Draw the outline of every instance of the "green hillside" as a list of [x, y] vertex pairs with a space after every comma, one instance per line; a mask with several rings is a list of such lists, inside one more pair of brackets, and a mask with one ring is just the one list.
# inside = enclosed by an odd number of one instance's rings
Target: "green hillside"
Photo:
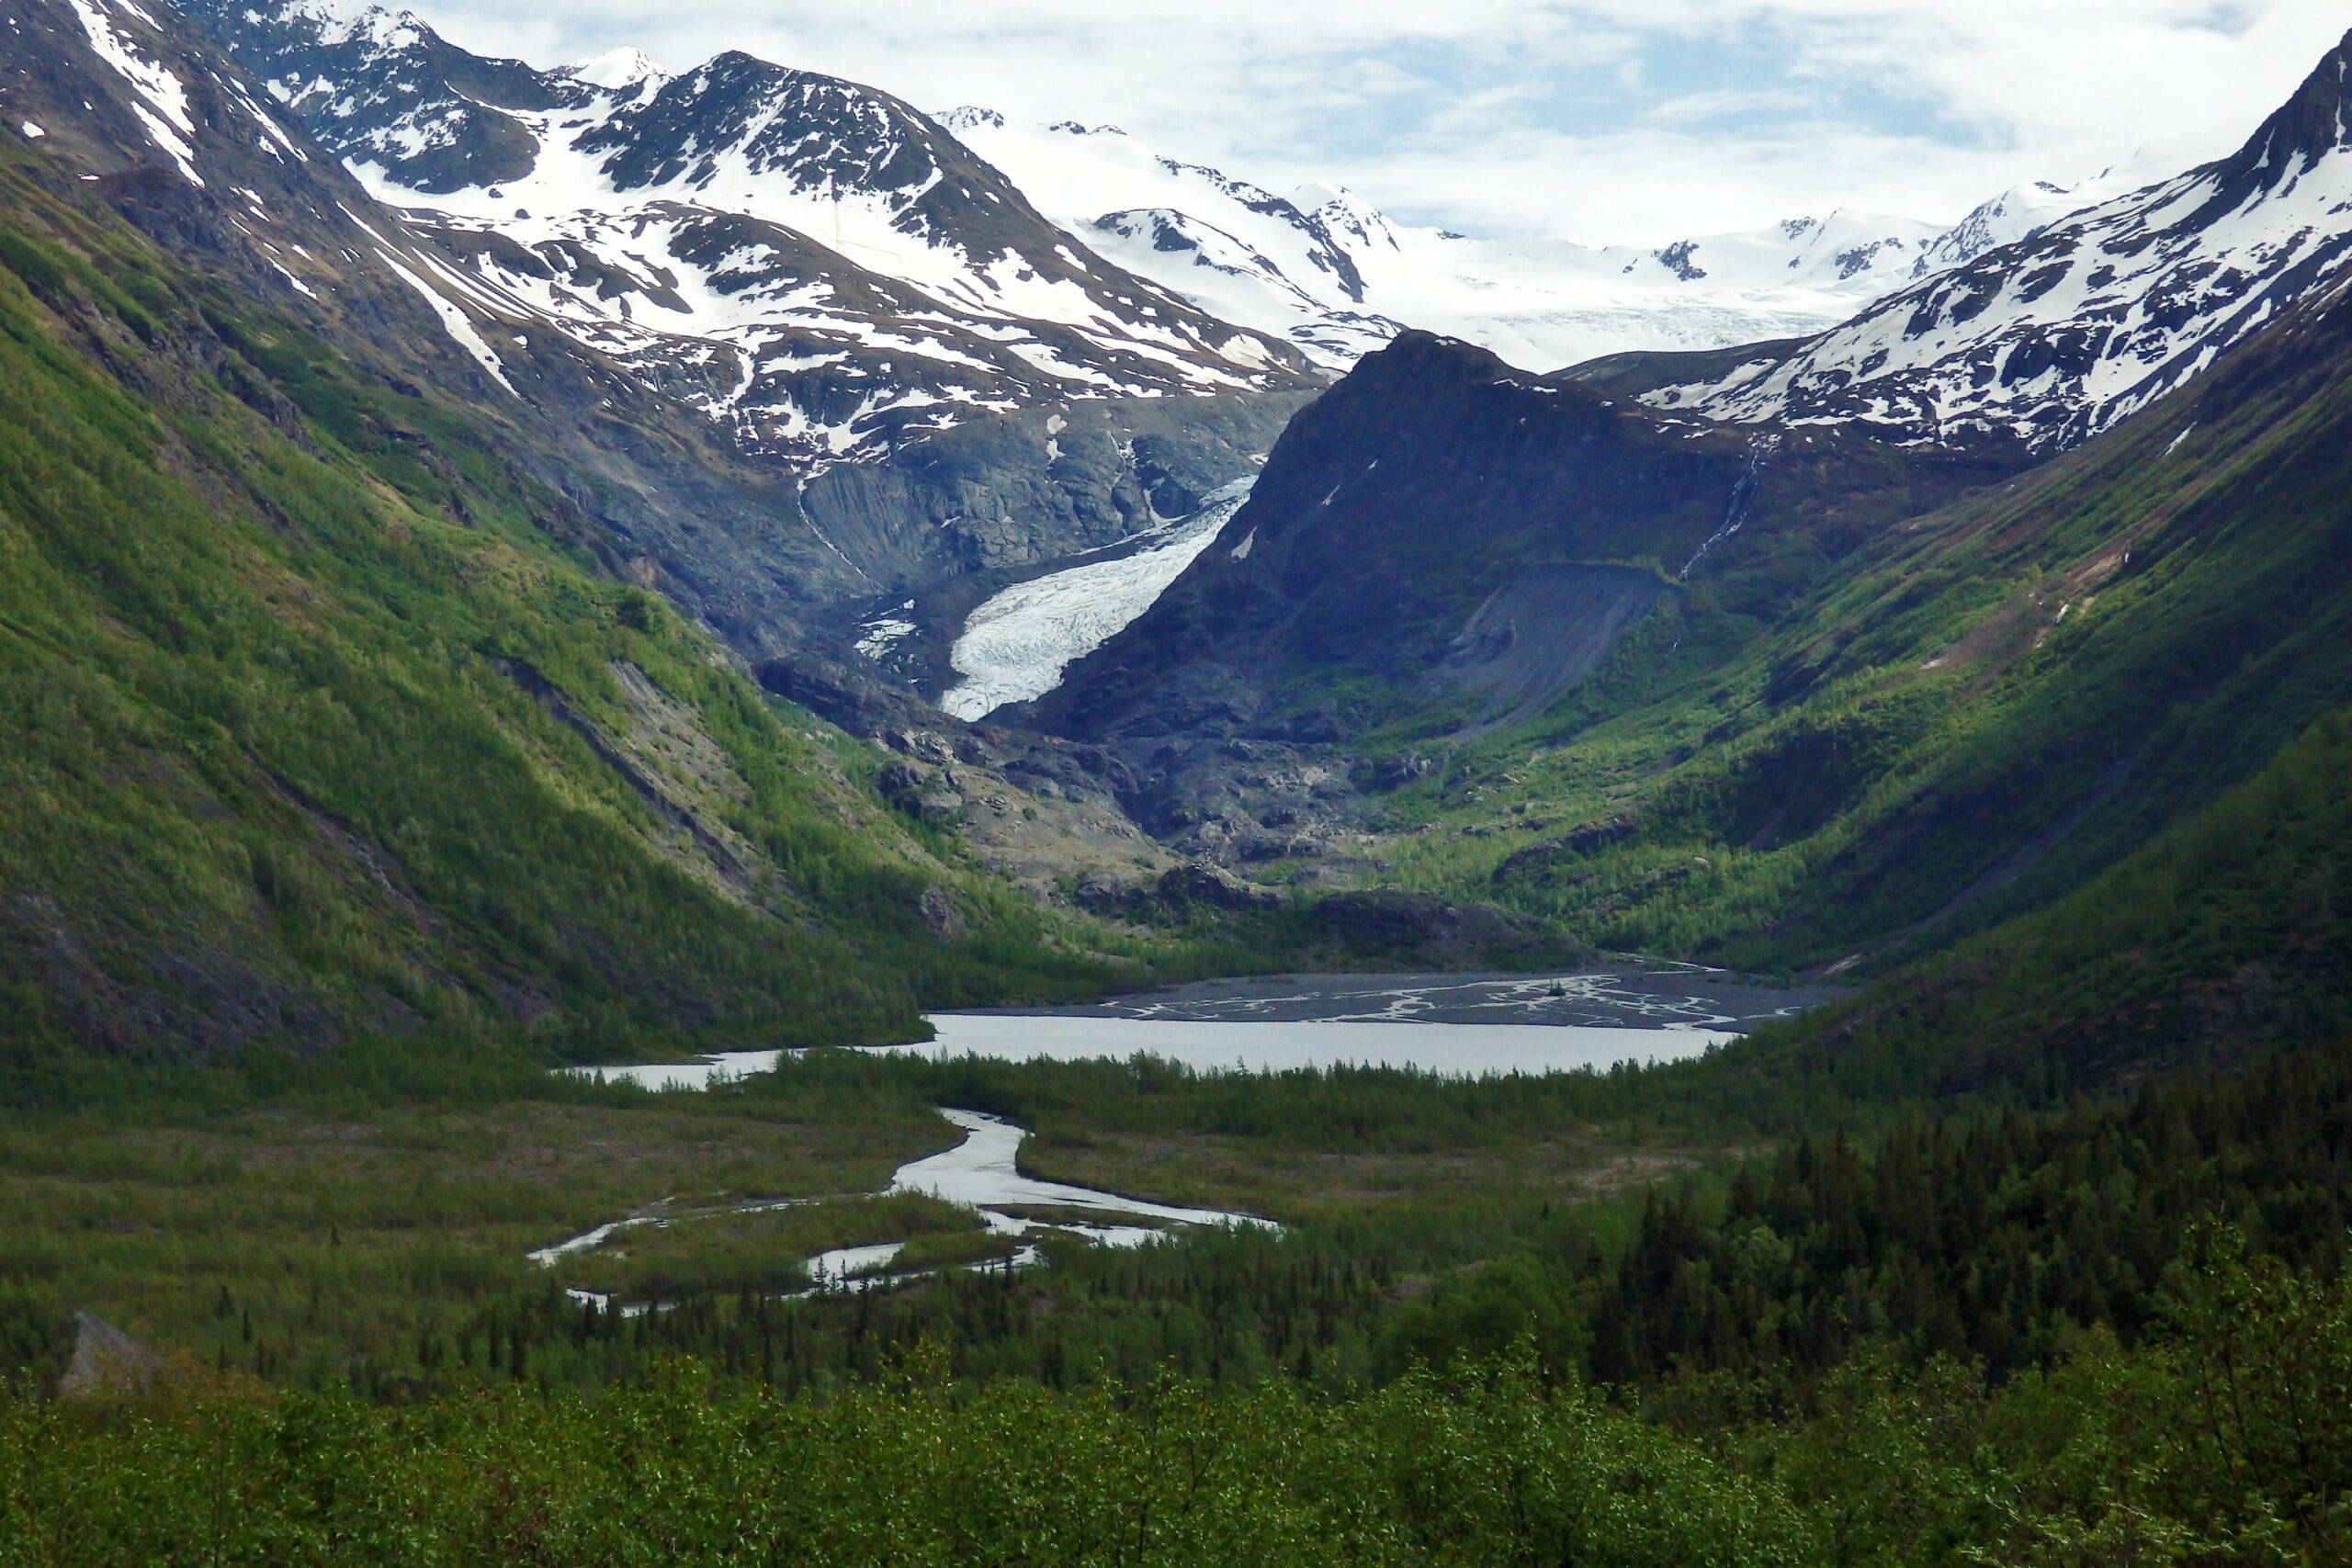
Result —
[[369, 1032], [533, 1030], [574, 1053], [612, 1042], [810, 1042], [911, 1036], [921, 1004], [1069, 993], [1113, 977], [1104, 961], [1057, 950], [1033, 909], [922, 843], [864, 787], [862, 750], [770, 700], [654, 595], [594, 575], [568, 503], [489, 457], [460, 402], [365, 371], [256, 304], [182, 273], [77, 193], [43, 190], [18, 154], [0, 155], [0, 1037], [19, 1064], [65, 1047], [205, 1055], [263, 1042], [309, 1050]]
[[2198, 816], [2057, 902], [1901, 970], [1854, 999], [1792, 1026], [1807, 1055], [1849, 1062], [1884, 1085], [1951, 1092], [2031, 1083], [2101, 1085], [2124, 1077], [2209, 1066], [2237, 1066], [2271, 1046], [2330, 1040], [2352, 1030], [2352, 714], [2338, 712], [2316, 725], [2251, 780]]
[[1602, 670], [1539, 720], [1460, 746], [1433, 775], [1390, 798], [1394, 874], [1417, 886], [1486, 892], [1603, 944], [1774, 969], [1917, 954], [2063, 895], [2258, 770], [2323, 713], [2352, 697], [2352, 324], [2329, 307], [2341, 293], [2315, 299], [2238, 351], [2189, 389], [2047, 468], [1880, 534], [1820, 581], [1790, 614], [1759, 627], [1743, 610], [1779, 554], [1772, 536], [1736, 540], [1721, 569], [1639, 624]]

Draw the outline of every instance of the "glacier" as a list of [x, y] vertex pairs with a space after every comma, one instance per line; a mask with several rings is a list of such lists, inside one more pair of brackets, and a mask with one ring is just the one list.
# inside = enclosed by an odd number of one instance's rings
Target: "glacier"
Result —
[[951, 651], [950, 664], [962, 679], [940, 697], [940, 706], [957, 717], [975, 721], [1005, 704], [1035, 699], [1059, 685], [1064, 671], [1140, 616], [1216, 538], [1246, 502], [1257, 477], [1251, 474], [1215, 491], [1200, 512], [1136, 537], [1159, 540], [1151, 547], [1114, 558], [1085, 561], [1006, 589], [975, 608]]

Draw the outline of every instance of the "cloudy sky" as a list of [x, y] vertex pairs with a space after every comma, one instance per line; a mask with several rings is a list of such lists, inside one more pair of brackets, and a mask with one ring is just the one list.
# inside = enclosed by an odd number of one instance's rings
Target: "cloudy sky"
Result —
[[1116, 123], [1167, 152], [1281, 188], [1317, 179], [1351, 186], [1399, 218], [1474, 231], [1652, 243], [1841, 207], [1953, 220], [1984, 197], [2030, 178], [2076, 179], [2135, 157], [2156, 175], [2229, 150], [2290, 92], [2352, 20], [2344, 0], [422, 0], [412, 7], [457, 43], [548, 65], [631, 44], [676, 71], [729, 47], [879, 86], [930, 110], [977, 102], [1019, 118]]

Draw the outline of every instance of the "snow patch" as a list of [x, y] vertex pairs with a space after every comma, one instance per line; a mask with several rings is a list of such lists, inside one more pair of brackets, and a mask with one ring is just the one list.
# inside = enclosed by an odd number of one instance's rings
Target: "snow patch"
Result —
[[[137, 52], [129, 39], [102, 13], [95, 0], [67, 0], [96, 53], [130, 85], [138, 97], [130, 107], [157, 146], [175, 161], [186, 179], [200, 187], [206, 183], [196, 169], [193, 141], [195, 131], [184, 85], [169, 68]], [[135, 7], [122, 6], [150, 23]]]
[[394, 259], [387, 250], [379, 250], [379, 255], [388, 268], [416, 290], [439, 316], [449, 336], [511, 395], [519, 396], [505, 375], [503, 363], [463, 310], [431, 286], [426, 280]]
[[856, 652], [868, 659], [878, 661], [886, 658], [899, 642], [918, 630], [914, 622], [905, 618], [905, 614], [915, 609], [915, 601], [910, 599], [900, 605], [897, 613], [876, 616], [860, 624], [861, 636], [854, 644]]
[[650, 81], [657, 86], [669, 80], [669, 73], [640, 51], [633, 48], [618, 48], [568, 66], [559, 73], [587, 84], [616, 92], [628, 90]]

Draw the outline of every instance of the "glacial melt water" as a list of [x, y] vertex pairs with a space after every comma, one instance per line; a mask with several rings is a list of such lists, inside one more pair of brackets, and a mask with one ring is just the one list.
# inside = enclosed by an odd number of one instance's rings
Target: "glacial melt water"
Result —
[[[887, 1055], [1065, 1061], [1151, 1056], [1206, 1072], [1259, 1072], [1381, 1065], [1456, 1078], [1660, 1063], [1695, 1056], [1738, 1035], [1696, 998], [1612, 997], [1617, 1006], [1637, 1008], [1650, 1027], [1413, 1021], [1436, 991], [1492, 991], [1491, 1006], [1524, 1009], [1563, 993], [1562, 982], [1416, 983], [1350, 995], [1350, 1004], [1371, 1003], [1370, 1016], [1295, 1020], [1261, 1016], [1300, 999], [1278, 995], [1209, 1004], [1213, 1018], [1152, 1016], [1153, 1003], [1137, 1007], [1148, 1016], [937, 1014], [932, 1043], [866, 1048]], [[992, 1267], [1025, 1268], [1039, 1261], [1036, 1239], [1051, 1232], [1117, 1247], [1142, 1245], [1176, 1227], [1272, 1224], [1259, 1216], [1161, 1204], [1022, 1175], [1016, 1156], [1026, 1131], [1002, 1118], [943, 1107], [940, 1114], [965, 1134], [954, 1147], [899, 1167], [882, 1191], [926, 1193], [975, 1210], [989, 1231], [1014, 1239], [1018, 1250]], [[656, 1089], [695, 1091], [775, 1067], [782, 1051], [719, 1053], [692, 1063], [585, 1066], [564, 1071]], [[804, 1261], [814, 1290], [855, 1290], [888, 1282], [903, 1243], [883, 1243], [829, 1251]], [[657, 1207], [529, 1254], [531, 1261], [551, 1269], [636, 1225], [692, 1222]], [[1066, 1212], [1052, 1223], [1015, 1215], [1013, 1208]], [[746, 1210], [789, 1206], [799, 1199], [735, 1206]], [[574, 1298], [616, 1305], [576, 1289]], [[1099, 1213], [1099, 1223], [1067, 1215]]]
[[[989, 1232], [1015, 1239], [1017, 1249], [1001, 1261], [959, 1267], [1023, 1269], [1041, 1261], [1035, 1240], [1047, 1233], [1073, 1236], [1108, 1247], [1135, 1247], [1159, 1238], [1170, 1228], [1227, 1225], [1276, 1228], [1272, 1221], [1243, 1213], [1161, 1204], [1021, 1174], [1017, 1156], [1026, 1130], [998, 1116], [944, 1108], [938, 1113], [966, 1134], [956, 1146], [899, 1167], [882, 1192], [924, 1194], [975, 1210]], [[906, 1244], [888, 1242], [829, 1250], [803, 1260], [812, 1293], [829, 1291], [860, 1291], [899, 1280], [891, 1268]], [[527, 1261], [553, 1269], [565, 1259], [606, 1245], [617, 1235], [637, 1226], [689, 1224], [708, 1214], [671, 1213], [659, 1206], [526, 1254]], [[619, 1303], [596, 1292], [572, 1288], [571, 1298], [632, 1316], [659, 1306]], [[1002, 1212], [1014, 1206], [1100, 1213], [1101, 1223], [1067, 1219], [1037, 1220]], [[755, 1213], [801, 1205], [811, 1199], [736, 1204], [712, 1213]], [[605, 1069], [607, 1076], [645, 1082], [639, 1075], [656, 1068]], [[727, 1069], [714, 1061], [695, 1087], [724, 1079]]]

